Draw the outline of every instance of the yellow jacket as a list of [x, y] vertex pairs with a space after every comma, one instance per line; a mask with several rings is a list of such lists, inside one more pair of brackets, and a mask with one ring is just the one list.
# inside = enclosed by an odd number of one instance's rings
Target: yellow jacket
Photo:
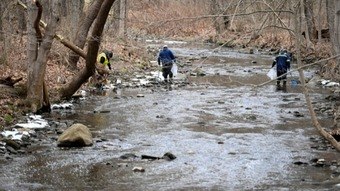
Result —
[[[97, 62], [103, 64], [104, 65], [108, 65], [109, 63], [109, 61], [105, 53], [100, 53], [102, 54], [99, 54], [97, 58]], [[105, 61], [103, 62], [104, 63], [100, 62], [102, 57], [104, 57]]]

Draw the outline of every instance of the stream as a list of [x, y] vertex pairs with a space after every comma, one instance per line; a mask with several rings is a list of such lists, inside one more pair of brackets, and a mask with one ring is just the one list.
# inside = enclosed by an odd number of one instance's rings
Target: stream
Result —
[[[95, 142], [93, 146], [81, 148], [58, 148], [56, 141], [58, 135], [53, 131], [47, 133], [44, 139], [36, 139], [23, 155], [12, 155], [10, 160], [0, 159], [0, 190], [188, 190], [333, 190], [340, 189], [340, 154], [319, 136], [312, 123], [300, 85], [287, 84], [287, 89], [278, 89], [275, 82], [259, 87], [253, 86], [270, 80], [266, 75], [270, 68], [274, 55], [265, 55], [257, 52], [250, 54], [224, 48], [218, 48], [203, 44], [173, 43], [168, 46], [178, 56], [179, 74], [174, 84], [159, 84], [149, 87], [120, 88], [90, 94], [83, 100], [76, 101], [72, 110], [66, 112], [54, 111], [43, 118], [65, 124], [81, 123], [89, 127], [93, 135]], [[324, 107], [327, 102], [326, 98], [330, 90], [322, 87], [309, 88], [312, 99], [316, 106]], [[332, 116], [328, 110], [317, 113], [322, 126], [332, 126]], [[162, 157], [168, 151], [177, 157], [170, 161], [162, 159], [154, 160], [141, 159], [141, 155]], [[205, 73], [201, 76], [188, 74], [198, 68]], [[313, 70], [307, 70], [305, 74], [308, 78], [313, 76]], [[161, 44], [149, 42], [149, 46], [158, 48]], [[298, 79], [298, 73], [293, 73], [288, 79]], [[144, 172], [132, 171], [136, 167], [144, 168]], [[296, 69], [296, 62], [291, 66]]]

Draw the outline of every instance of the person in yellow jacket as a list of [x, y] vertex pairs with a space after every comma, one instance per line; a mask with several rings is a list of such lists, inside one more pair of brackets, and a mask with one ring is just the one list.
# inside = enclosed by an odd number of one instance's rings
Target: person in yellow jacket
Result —
[[97, 56], [96, 71], [97, 69], [98, 74], [102, 75], [100, 76], [104, 76], [108, 74], [109, 74], [109, 70], [111, 70], [111, 67], [110, 60], [113, 56], [113, 53], [111, 51], [107, 51], [105, 50]]

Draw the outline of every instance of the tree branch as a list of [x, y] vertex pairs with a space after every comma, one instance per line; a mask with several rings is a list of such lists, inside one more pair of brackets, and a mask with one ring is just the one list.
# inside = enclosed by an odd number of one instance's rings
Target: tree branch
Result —
[[289, 10], [261, 10], [259, 11], [255, 11], [247, 13], [232, 14], [224, 15], [226, 14], [210, 15], [206, 15], [194, 17], [185, 17], [172, 19], [160, 21], [155, 23], [151, 23], [150, 26], [155, 25], [163, 25], [170, 22], [174, 22], [186, 20], [195, 20], [213, 18], [219, 17], [223, 17], [238, 16], [236, 17], [242, 16], [246, 16], [255, 14], [268, 13], [279, 13], [277, 12], [284, 13], [288, 13], [293, 14], [293, 12]]
[[[85, 59], [86, 59], [86, 53], [80, 48], [75, 45], [70, 41], [66, 39], [60, 35], [59, 34], [55, 34], [54, 38], [55, 38], [59, 41], [65, 46], [69, 48], [73, 51], [78, 54]], [[17, 0], [18, 5], [19, 5], [25, 9], [26, 10], [27, 10], [27, 6], [19, 0]], [[39, 20], [39, 25], [44, 28], [46, 28], [47, 24], [41, 20]]]

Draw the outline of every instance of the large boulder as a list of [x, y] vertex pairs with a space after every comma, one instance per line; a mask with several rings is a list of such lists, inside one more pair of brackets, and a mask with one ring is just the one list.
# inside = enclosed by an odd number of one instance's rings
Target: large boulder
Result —
[[78, 147], [91, 146], [93, 143], [92, 135], [88, 127], [82, 124], [78, 124], [80, 123], [73, 125], [67, 129], [60, 135], [58, 139], [58, 143], [57, 143], [59, 147]]

